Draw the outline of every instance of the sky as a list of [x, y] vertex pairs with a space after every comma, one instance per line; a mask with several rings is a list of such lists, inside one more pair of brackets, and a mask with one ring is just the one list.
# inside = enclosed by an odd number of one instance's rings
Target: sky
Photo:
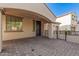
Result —
[[49, 3], [47, 4], [50, 9], [54, 14], [55, 15], [58, 17], [71, 12], [76, 13], [76, 14], [78, 18], [77, 20], [79, 21], [79, 3]]

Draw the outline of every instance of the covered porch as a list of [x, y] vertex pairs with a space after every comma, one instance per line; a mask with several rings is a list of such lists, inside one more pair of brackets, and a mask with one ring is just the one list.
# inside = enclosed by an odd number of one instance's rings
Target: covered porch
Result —
[[[32, 38], [37, 36], [41, 36], [51, 38], [55, 37], [54, 36], [54, 32], [56, 29], [56, 25], [57, 27], [59, 23], [52, 22], [47, 18], [44, 16], [37, 13], [25, 10], [10, 8], [4, 8], [0, 10], [0, 50], [1, 52], [3, 48], [4, 50], [3, 45], [3, 41], [12, 40], [24, 38]], [[16, 24], [19, 23], [19, 25], [17, 28]]]

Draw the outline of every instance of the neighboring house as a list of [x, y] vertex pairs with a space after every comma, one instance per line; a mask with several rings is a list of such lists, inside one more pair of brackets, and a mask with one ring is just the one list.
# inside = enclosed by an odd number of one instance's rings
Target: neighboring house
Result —
[[[17, 39], [22, 38], [26, 38], [40, 36], [45, 36], [49, 38], [53, 38], [54, 34], [54, 29], [55, 31], [56, 26], [60, 25], [58, 24], [60, 23], [56, 22], [55, 23], [56, 17], [50, 10], [47, 6], [46, 4], [40, 3], [38, 4], [37, 2], [36, 4], [30, 3], [31, 4], [23, 3], [17, 3], [19, 4], [15, 3], [11, 4], [13, 3], [8, 4], [10, 3], [3, 3], [5, 4], [0, 4], [0, 8], [1, 6], [0, 11], [0, 52], [2, 49], [2, 41], [9, 40]], [[46, 26], [48, 27], [47, 30], [46, 28], [45, 30]], [[48, 25], [44, 26], [46, 25], [45, 24], [49, 24]], [[46, 33], [48, 34], [45, 34]]]
[[72, 31], [76, 31], [77, 22], [77, 18], [76, 14], [72, 13], [70, 13], [65, 15], [64, 15], [57, 18], [56, 21], [56, 22], [60, 22], [61, 24], [59, 26], [59, 30], [61, 31], [65, 30]]

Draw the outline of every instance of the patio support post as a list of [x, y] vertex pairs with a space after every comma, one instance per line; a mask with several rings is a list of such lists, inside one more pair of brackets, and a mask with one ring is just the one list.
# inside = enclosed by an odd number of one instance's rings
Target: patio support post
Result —
[[2, 18], [1, 20], [2, 16], [1, 10], [2, 12], [2, 10], [0, 8], [0, 53], [2, 49]]
[[54, 36], [54, 28], [52, 23], [49, 23], [48, 26], [48, 36], [49, 38], [53, 38]]

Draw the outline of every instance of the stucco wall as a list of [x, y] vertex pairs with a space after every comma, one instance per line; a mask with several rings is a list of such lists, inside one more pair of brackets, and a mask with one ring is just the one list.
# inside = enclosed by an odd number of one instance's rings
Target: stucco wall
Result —
[[[36, 36], [36, 32], [37, 31], [33, 32], [33, 18], [28, 17], [24, 17], [23, 20], [23, 32], [7, 32], [6, 29], [6, 16], [4, 15], [2, 15], [2, 29], [3, 35], [2, 33], [3, 41], [8, 40], [16, 39], [23, 38], [35, 37]], [[37, 20], [36, 18], [36, 21], [41, 21], [41, 34], [43, 37], [44, 31], [44, 23], [45, 23], [47, 22], [42, 19]]]
[[32, 18], [28, 18], [28, 17], [23, 19], [23, 32], [6, 32], [6, 19], [4, 18], [6, 18], [4, 15], [3, 15], [2, 19], [3, 17], [2, 22], [3, 22], [2, 27], [3, 36], [3, 40], [9, 40], [22, 38], [33, 37], [35, 36], [35, 33], [33, 31], [33, 25]]

